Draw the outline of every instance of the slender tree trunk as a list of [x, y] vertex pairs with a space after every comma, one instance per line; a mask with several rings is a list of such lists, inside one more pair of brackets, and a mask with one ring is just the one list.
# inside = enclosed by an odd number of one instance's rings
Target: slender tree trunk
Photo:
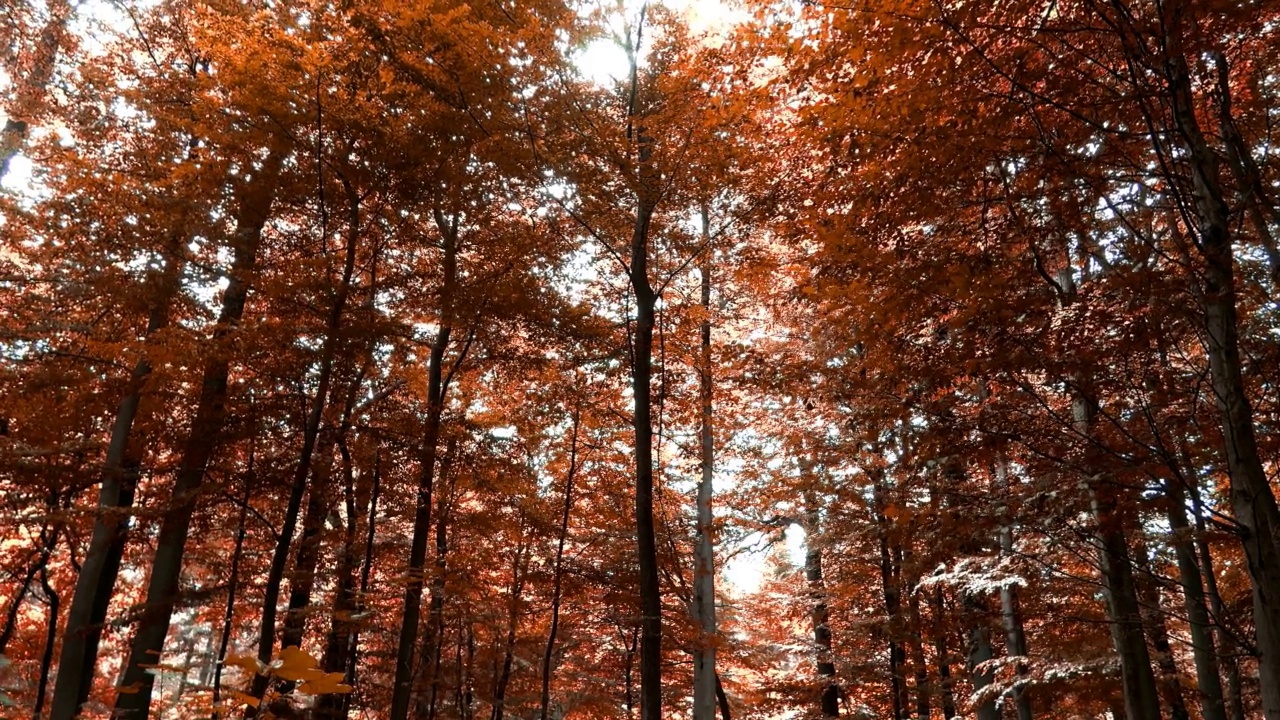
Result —
[[874, 488], [874, 507], [879, 538], [880, 564], [883, 597], [887, 620], [885, 632], [888, 639], [892, 710], [893, 720], [903, 720], [907, 713], [908, 697], [903, 670], [905, 663], [905, 652], [898, 640], [901, 621], [901, 600], [897, 582], [893, 547], [890, 541], [888, 519], [885, 514], [887, 500], [883, 480], [876, 480]]
[[415, 666], [415, 649], [417, 645], [424, 582], [423, 578], [428, 540], [431, 529], [432, 495], [445, 395], [443, 363], [449, 344], [453, 319], [452, 303], [457, 279], [457, 217], [448, 223], [437, 208], [434, 217], [441, 232], [444, 252], [441, 300], [441, 325], [432, 344], [428, 374], [428, 400], [427, 415], [422, 443], [413, 528], [401, 628], [397, 645], [397, 656], [390, 710], [390, 720], [407, 720], [411, 704]]
[[[345, 679], [354, 622], [351, 616], [357, 612], [356, 581], [359, 515], [368, 508], [358, 506], [354, 466], [345, 438], [340, 437], [338, 443], [341, 455], [346, 516], [345, 534], [338, 553], [337, 583], [324, 652], [321, 663], [325, 671], [343, 673]], [[316, 707], [316, 720], [336, 720], [343, 716], [344, 694], [332, 694], [319, 697]]]
[[[711, 340], [711, 262], [708, 257], [701, 269], [701, 302], [704, 315], [701, 323], [700, 412], [700, 456], [701, 471], [697, 494], [697, 533], [696, 537], [693, 588], [693, 608], [700, 635], [694, 654], [693, 720], [714, 720], [716, 709], [716, 648], [718, 640], [714, 583], [715, 575], [712, 500], [714, 460], [712, 351]], [[709, 218], [705, 207], [702, 213], [702, 231], [704, 246], [709, 237]]]
[[716, 673], [715, 680], [717, 701], [721, 720], [732, 720], [732, 715], [730, 702], [718, 672]]
[[[357, 595], [357, 608], [362, 614], [365, 610], [370, 584], [375, 543], [377, 510], [381, 492], [381, 452], [375, 451], [372, 487], [370, 493], [369, 508], [363, 560], [361, 566], [359, 588]], [[355, 685], [357, 678], [357, 669], [360, 657], [360, 644], [359, 625], [352, 625], [347, 656], [346, 672], [347, 684]], [[340, 718], [346, 718], [350, 712], [352, 695], [348, 693], [341, 696]]]
[[1239, 188], [1240, 200], [1268, 259], [1273, 293], [1280, 289], [1280, 253], [1268, 221], [1280, 224], [1280, 208], [1273, 203], [1246, 140], [1242, 136], [1233, 116], [1228, 61], [1221, 52], [1215, 52], [1213, 56], [1217, 78], [1217, 90], [1219, 109], [1219, 129], [1225, 148], [1229, 166]]
[[[1122, 504], [1123, 496], [1128, 490], [1102, 472], [1105, 461], [1099, 459], [1093, 445], [1096, 399], [1092, 396], [1084, 373], [1077, 371], [1070, 376], [1072, 418], [1075, 431], [1085, 445], [1087, 469], [1095, 474], [1086, 481], [1096, 532], [1099, 570], [1103, 584], [1107, 615], [1113, 646], [1119, 658], [1121, 678], [1128, 720], [1161, 720], [1159, 694], [1145, 637], [1141, 605], [1138, 598], [1134, 570], [1126, 533], [1125, 508]], [[1064, 307], [1076, 300], [1077, 290], [1069, 246], [1064, 251], [1068, 261], [1059, 271], [1060, 301]]]
[[1192, 489], [1195, 512], [1195, 537], [1205, 585], [1205, 590], [1212, 616], [1219, 661], [1224, 676], [1223, 693], [1224, 705], [1230, 720], [1245, 720], [1239, 665], [1237, 660], [1238, 644], [1235, 637], [1222, 625], [1227, 612], [1218, 588], [1212, 552], [1208, 542], [1204, 518], [1204, 510], [1200, 499], [1198, 487], [1192, 485]]
[[1197, 560], [1190, 527], [1185, 513], [1186, 499], [1183, 487], [1177, 479], [1167, 479], [1164, 484], [1167, 516], [1173, 535], [1173, 546], [1179, 570], [1179, 579], [1187, 615], [1197, 679], [1199, 703], [1203, 720], [1227, 720], [1217, 654], [1211, 622], [1206, 601], [1203, 580]]
[[[1028, 654], [1028, 647], [1020, 609], [1018, 587], [1013, 584], [1003, 584], [1000, 589], [1001, 614], [1006, 638], [1006, 654], [1024, 659]], [[1020, 682], [1027, 672], [1025, 662], [1019, 662], [1016, 669], [1020, 681], [1015, 681], [1012, 695], [1019, 720], [1033, 720], [1031, 702]], [[999, 542], [1002, 555], [1007, 559], [1013, 557], [1014, 545], [1013, 524], [1012, 519], [1006, 517], [1002, 521], [999, 531]], [[1009, 476], [1007, 459], [1002, 454], [996, 461], [996, 483], [1007, 498], [1010, 493], [1011, 478]]]
[[561, 605], [563, 597], [564, 553], [567, 540], [571, 513], [574, 503], [573, 496], [574, 482], [578, 467], [578, 442], [581, 414], [581, 401], [577, 399], [574, 406], [569, 453], [569, 467], [566, 474], [560, 523], [558, 532], [556, 553], [553, 568], [553, 588], [550, 624], [547, 641], [542, 660], [539, 720], [549, 720], [549, 716], [553, 662], [559, 626]]
[[819, 707], [822, 717], [839, 717], [840, 688], [836, 678], [836, 670], [832, 654], [833, 638], [829, 623], [829, 614], [823, 573], [821, 541], [821, 513], [816, 496], [810, 492], [805, 494], [805, 522], [806, 540], [805, 573], [811, 601], [811, 621], [813, 629], [817, 670], [821, 685]]
[[1135, 564], [1139, 574], [1136, 582], [1143, 620], [1150, 638], [1156, 664], [1160, 671], [1159, 684], [1173, 720], [1189, 720], [1190, 716], [1186, 707], [1177, 667], [1170, 642], [1166, 619], [1161, 603], [1160, 589], [1152, 572], [1148, 549], [1140, 534], [1138, 539], [1134, 544]]
[[62, 643], [51, 706], [51, 720], [70, 720], [89, 696], [96, 673], [98, 646], [119, 572], [127, 540], [129, 517], [142, 464], [142, 450], [133, 439], [133, 429], [142, 405], [144, 385], [151, 374], [150, 345], [157, 334], [169, 325], [171, 305], [179, 290], [182, 265], [181, 233], [175, 233], [166, 250], [163, 269], [148, 280], [154, 297], [144, 337], [144, 354], [133, 367], [127, 391], [117, 407], [101, 476], [98, 509], [90, 540], [73, 593]]
[[[981, 598], [968, 591], [962, 591], [961, 599], [970, 627], [968, 637], [968, 659], [967, 666], [976, 697], [981, 694], [995, 680], [991, 671], [981, 669], [981, 665], [994, 657], [990, 639], [990, 630], [986, 621], [986, 609]], [[995, 706], [995, 697], [985, 697], [977, 702], [974, 712], [977, 720], [1000, 720], [1000, 710]]]
[[47, 565], [40, 570], [41, 585], [48, 604], [48, 609], [45, 642], [40, 664], [40, 668], [33, 711], [33, 720], [38, 720], [42, 717], [52, 666], [57, 638], [57, 629], [60, 601], [60, 596], [56, 590], [49, 582]]
[[627, 139], [634, 140], [638, 181], [635, 214], [629, 250], [629, 278], [636, 305], [632, 353], [633, 420], [635, 463], [635, 514], [637, 545], [638, 584], [640, 599], [640, 671], [641, 679], [640, 708], [641, 720], [662, 720], [662, 613], [654, 509], [653, 437], [651, 384], [656, 295], [649, 278], [649, 244], [650, 224], [660, 196], [659, 178], [652, 164], [654, 139], [648, 136], [642, 122], [644, 113], [639, 106], [638, 53], [646, 15], [642, 9], [634, 41], [629, 36], [627, 48], [630, 67], [630, 88], [627, 111]]
[[945, 720], [952, 720], [956, 715], [956, 709], [953, 690], [953, 682], [950, 664], [950, 655], [946, 640], [947, 636], [946, 627], [944, 621], [944, 606], [941, 588], [935, 588], [930, 600], [933, 621], [932, 628], [941, 695], [942, 709]]
[[517, 547], [512, 566], [513, 575], [508, 612], [507, 630], [501, 671], [496, 681], [493, 696], [491, 720], [503, 720], [505, 711], [506, 693], [512, 674], [515, 646], [519, 626], [520, 610], [528, 562], [527, 549], [522, 539]]
[[289, 574], [290, 590], [279, 647], [301, 647], [305, 633], [308, 609], [311, 604], [325, 523], [330, 509], [333, 440], [331, 436], [318, 444], [324, 456], [313, 461], [312, 480], [308, 489], [306, 506], [292, 570]]
[[1144, 636], [1141, 607], [1137, 595], [1127, 540], [1115, 500], [1094, 484], [1091, 488], [1093, 511], [1098, 527], [1099, 559], [1113, 644], [1119, 657], [1128, 720], [1160, 720], [1160, 704], [1150, 657]]
[[[925, 656], [923, 641], [924, 635], [918, 593], [908, 590], [907, 601], [908, 620], [910, 624], [908, 638], [916, 692], [916, 718], [926, 720], [930, 717], [933, 690], [930, 684], [928, 667]], [[916, 586], [918, 578], [912, 578], [904, 586], [910, 589]]]
[[221, 700], [222, 674], [229, 647], [239, 586], [239, 571], [243, 556], [244, 541], [247, 533], [247, 512], [255, 479], [254, 472], [255, 452], [254, 441], [251, 439], [244, 493], [237, 522], [237, 526], [228, 582], [227, 596], [215, 665], [211, 704], [216, 708]]
[[1262, 707], [1265, 720], [1280, 720], [1280, 546], [1280, 511], [1258, 452], [1253, 412], [1245, 381], [1239, 345], [1233, 247], [1228, 209], [1218, 173], [1218, 158], [1203, 136], [1197, 117], [1190, 75], [1182, 43], [1184, 2], [1168, 2], [1162, 6], [1166, 53], [1164, 67], [1176, 133], [1171, 133], [1186, 154], [1195, 216], [1199, 224], [1195, 230], [1204, 263], [1198, 275], [1214, 399], [1220, 412], [1233, 512], [1242, 529], [1241, 537], [1252, 585]]
[[[258, 660], [264, 664], [271, 662], [275, 644], [276, 618], [283, 580], [303, 499], [307, 491], [307, 483], [329, 393], [342, 322], [351, 288], [360, 234], [360, 197], [346, 177], [340, 176], [346, 195], [348, 210], [344, 263], [339, 284], [326, 321], [325, 336], [320, 352], [317, 385], [305, 423], [300, 457], [295, 468], [288, 502], [266, 581], [258, 647]], [[326, 487], [314, 487], [307, 511], [317, 511], [312, 527], [304, 529], [303, 543], [309, 543], [306, 549], [299, 549], [298, 565], [312, 565], [310, 573], [305, 566], [299, 568], [295, 596], [290, 598], [290, 608], [296, 610], [295, 603], [309, 603], [319, 533], [324, 521]], [[268, 678], [259, 674], [254, 680], [253, 695], [260, 699], [267, 688]], [[300, 643], [302, 627], [295, 625], [285, 645]]]
[[635, 452], [635, 504], [641, 621], [640, 656], [641, 691], [640, 700], [641, 720], [662, 720], [661, 647], [662, 626], [660, 588], [657, 563], [656, 532], [654, 517], [653, 434], [651, 414], [651, 377], [656, 298], [648, 277], [648, 241], [649, 225], [654, 207], [652, 202], [642, 196], [637, 211], [631, 247], [631, 281], [637, 309], [633, 353], [633, 381]]
[[275, 193], [284, 153], [273, 148], [259, 175], [250, 182], [240, 200], [233, 246], [233, 263], [220, 314], [213, 335], [213, 350], [207, 354], [196, 412], [179, 464], [170, 504], [162, 520], [141, 617], [126, 664], [123, 685], [131, 691], [117, 695], [115, 713], [120, 720], [146, 720], [155, 678], [148, 670], [160, 657], [180, 588], [180, 576], [189, 528], [205, 473], [223, 428], [230, 361], [228, 345], [243, 314], [257, 260], [257, 251]]
[[456, 455], [456, 440], [452, 438], [440, 465], [440, 479], [448, 484], [439, 498], [436, 513], [434, 573], [430, 587], [429, 616], [429, 633], [422, 644], [423, 653], [427, 660], [426, 666], [428, 694], [419, 698], [418, 717], [427, 720], [435, 720], [440, 692], [441, 668], [441, 657], [445, 639], [444, 609], [447, 596], [448, 562], [448, 531], [451, 518], [450, 510], [456, 486], [456, 476], [451, 472], [452, 462]]

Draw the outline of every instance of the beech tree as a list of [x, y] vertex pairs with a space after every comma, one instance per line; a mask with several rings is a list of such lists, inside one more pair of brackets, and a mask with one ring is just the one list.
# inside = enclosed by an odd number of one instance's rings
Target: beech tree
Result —
[[1192, 720], [1280, 719], [1280, 507], [1276, 500], [1280, 168], [1272, 140], [1280, 106], [1280, 17], [1270, 4], [1229, 2], [860, 0], [827, 3], [327, 2], [165, 2], [144, 5], [3, 2], [0, 87], [0, 703], [12, 716], [71, 718], [711, 719], [787, 717]]

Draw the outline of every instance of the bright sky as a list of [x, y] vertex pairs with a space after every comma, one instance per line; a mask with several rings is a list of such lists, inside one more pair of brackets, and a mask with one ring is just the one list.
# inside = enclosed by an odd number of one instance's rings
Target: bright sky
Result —
[[[607, 85], [627, 77], [629, 66], [625, 51], [617, 42], [603, 39], [591, 44], [578, 56], [576, 64], [583, 74], [598, 84]], [[736, 11], [722, 0], [665, 0], [665, 2], [648, 2], [649, 5], [662, 4], [676, 12], [683, 14], [688, 25], [694, 35], [717, 32], [729, 26], [741, 11]], [[623, 0], [626, 13], [615, 21], [614, 30], [616, 35], [622, 36], [622, 17], [628, 22], [634, 23], [642, 6], [647, 3], [643, 0]]]

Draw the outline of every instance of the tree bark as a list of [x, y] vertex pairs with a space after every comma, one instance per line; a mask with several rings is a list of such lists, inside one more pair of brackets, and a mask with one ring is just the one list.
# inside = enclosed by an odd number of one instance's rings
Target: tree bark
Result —
[[1202, 573], [1205, 583], [1205, 590], [1212, 616], [1219, 661], [1224, 680], [1223, 687], [1224, 705], [1230, 720], [1244, 720], [1245, 716], [1239, 666], [1236, 655], [1239, 650], [1237, 640], [1222, 624], [1226, 616], [1226, 609], [1218, 589], [1216, 572], [1211, 549], [1208, 543], [1203, 510], [1198, 487], [1192, 484], [1193, 504], [1195, 511], [1195, 535]]
[[[1099, 570], [1102, 580], [1108, 622], [1114, 648], [1119, 658], [1121, 681], [1128, 720], [1161, 720], [1159, 695], [1145, 636], [1141, 605], [1138, 596], [1126, 530], [1126, 508], [1122, 506], [1123, 494], [1130, 490], [1118, 484], [1103, 471], [1104, 466], [1094, 446], [1094, 419], [1096, 400], [1091, 394], [1085, 373], [1077, 371], [1069, 377], [1072, 417], [1076, 434], [1083, 445], [1086, 472], [1093, 474], [1085, 480], [1095, 526]], [[1064, 307], [1076, 300], [1077, 287], [1072, 266], [1070, 249], [1066, 248], [1067, 264], [1059, 270], [1060, 300]]]
[[[981, 599], [971, 592], [962, 591], [961, 596], [966, 618], [970, 625], [968, 636], [968, 658], [967, 665], [975, 695], [980, 695], [993, 681], [993, 675], [989, 670], [985, 671], [979, 666], [995, 657], [990, 640], [990, 630], [986, 621], [986, 610]], [[993, 696], [979, 701], [974, 709], [976, 720], [1000, 720], [1000, 710], [996, 707]]]
[[[294, 534], [311, 471], [312, 462], [327, 403], [343, 318], [351, 288], [360, 234], [360, 197], [348, 179], [340, 175], [348, 206], [347, 228], [344, 261], [339, 284], [326, 321], [324, 340], [320, 351], [317, 385], [304, 426], [302, 449], [294, 473], [288, 502], [266, 581], [258, 647], [258, 660], [265, 665], [270, 663], [274, 651], [277, 609]], [[312, 487], [307, 510], [316, 512], [311, 527], [305, 529], [298, 555], [297, 587], [289, 601], [296, 618], [298, 603], [309, 604], [319, 532], [323, 528], [327, 487]], [[258, 674], [254, 680], [252, 696], [261, 699], [268, 686], [268, 677]], [[296, 621], [283, 647], [301, 642], [302, 627]]]
[[505, 711], [506, 693], [512, 674], [515, 646], [519, 626], [520, 610], [528, 562], [527, 549], [522, 538], [518, 545], [512, 565], [513, 576], [509, 602], [507, 629], [501, 671], [495, 683], [491, 716], [491, 720], [503, 720]]
[[935, 588], [930, 601], [932, 613], [932, 627], [943, 714], [945, 720], [952, 720], [957, 714], [954, 700], [953, 683], [950, 665], [950, 655], [946, 641], [947, 637], [946, 627], [944, 621], [944, 606], [941, 588]]
[[176, 232], [166, 248], [163, 269], [150, 278], [148, 284], [155, 295], [144, 336], [144, 355], [134, 364], [126, 393], [117, 406], [105, 460], [100, 476], [100, 490], [92, 533], [73, 592], [62, 642], [50, 711], [50, 720], [71, 720], [89, 696], [96, 673], [98, 646], [118, 576], [128, 536], [129, 517], [142, 464], [142, 448], [132, 441], [135, 423], [142, 409], [143, 389], [153, 369], [149, 354], [155, 335], [169, 326], [172, 303], [179, 290], [182, 262], [181, 234]]
[[823, 717], [839, 717], [840, 688], [836, 678], [836, 670], [832, 654], [833, 638], [829, 623], [829, 618], [822, 564], [821, 533], [821, 513], [816, 496], [808, 491], [805, 495], [805, 518], [804, 527], [806, 534], [805, 574], [811, 601], [811, 618], [816, 656], [817, 672], [822, 686], [819, 701], [819, 711]]
[[1189, 720], [1190, 716], [1186, 707], [1177, 667], [1170, 642], [1165, 613], [1161, 605], [1160, 589], [1151, 570], [1149, 552], [1143, 539], [1139, 538], [1134, 544], [1136, 567], [1139, 573], [1136, 583], [1142, 610], [1142, 617], [1150, 638], [1156, 664], [1160, 671], [1159, 685], [1173, 720]]
[[[345, 438], [339, 437], [338, 444], [341, 453], [346, 521], [345, 533], [338, 553], [337, 584], [335, 590], [329, 630], [327, 634], [321, 664], [325, 671], [343, 673], [345, 680], [352, 638], [356, 620], [352, 617], [358, 610], [356, 578], [359, 516], [367, 511], [367, 506], [358, 505], [354, 465]], [[316, 707], [316, 720], [336, 720], [342, 717], [347, 694], [324, 695], [318, 699]]]
[[640, 615], [640, 720], [662, 720], [662, 614], [654, 510], [653, 438], [651, 385], [656, 296], [649, 277], [649, 243], [650, 225], [660, 196], [659, 179], [652, 162], [654, 139], [648, 136], [644, 127], [635, 123], [644, 116], [638, 105], [639, 92], [638, 53], [646, 15], [642, 8], [634, 42], [629, 36], [627, 49], [630, 67], [630, 88], [627, 112], [627, 139], [635, 141], [637, 186], [635, 214], [629, 248], [629, 279], [636, 306], [632, 351], [632, 375], [635, 470], [635, 517]]
[[[716, 712], [716, 646], [718, 641], [714, 581], [715, 577], [712, 509], [714, 460], [712, 351], [711, 340], [711, 261], [707, 258], [701, 269], [701, 301], [703, 316], [701, 324], [700, 411], [700, 478], [697, 491], [697, 533], [695, 543], [693, 590], [694, 617], [699, 631], [699, 640], [694, 652], [693, 720], [714, 720]], [[707, 243], [709, 232], [709, 219], [704, 208], [702, 215], [703, 243]]]
[[1219, 411], [1230, 481], [1230, 499], [1239, 526], [1252, 587], [1263, 715], [1266, 720], [1280, 720], [1280, 546], [1280, 512], [1258, 451], [1253, 411], [1244, 379], [1239, 341], [1233, 247], [1228, 209], [1218, 173], [1218, 158], [1205, 139], [1197, 118], [1189, 69], [1182, 44], [1184, 2], [1170, 2], [1163, 5], [1166, 51], [1164, 69], [1172, 111], [1175, 141], [1180, 144], [1191, 172], [1190, 182], [1198, 245], [1204, 263], [1198, 276], [1214, 399]]
[[446, 388], [444, 382], [443, 362], [449, 345], [453, 319], [453, 299], [457, 278], [457, 217], [448, 222], [437, 208], [434, 212], [437, 225], [441, 231], [443, 248], [443, 282], [441, 294], [441, 325], [432, 344], [428, 374], [428, 400], [427, 415], [422, 443], [415, 509], [402, 623], [397, 645], [397, 656], [390, 710], [390, 720], [407, 720], [412, 700], [415, 651], [417, 645], [424, 583], [423, 576], [428, 541], [431, 529], [432, 495]]
[[[1003, 584], [1000, 589], [1001, 615], [1006, 637], [1006, 655], [1023, 658], [1028, 657], [1028, 647], [1020, 609], [1018, 587], [1013, 584]], [[1031, 702], [1020, 682], [1027, 672], [1026, 664], [1020, 661], [1015, 669], [1019, 678], [1014, 685], [1012, 696], [1019, 720], [1033, 720]], [[1013, 523], [1011, 517], [1003, 517], [999, 532], [999, 543], [1002, 556], [1007, 559], [1013, 557], [1014, 546]], [[996, 462], [996, 474], [997, 486], [1009, 498], [1011, 480], [1009, 476], [1007, 459], [1002, 454]]]
[[1190, 526], [1185, 513], [1186, 499], [1182, 485], [1178, 479], [1166, 479], [1164, 484], [1166, 512], [1173, 535], [1173, 546], [1179, 570], [1179, 580], [1187, 616], [1196, 671], [1199, 703], [1203, 720], [1227, 720], [1222, 686], [1212, 626], [1206, 601], [1202, 575], [1198, 564]]
[[40, 570], [41, 585], [48, 604], [47, 620], [45, 641], [40, 663], [40, 668], [33, 711], [33, 720], [41, 720], [46, 697], [57, 639], [57, 629], [60, 601], [60, 597], [58, 593], [49, 582], [47, 565]]
[[903, 720], [907, 714], [908, 696], [903, 669], [906, 660], [905, 651], [898, 640], [901, 621], [901, 599], [894, 556], [894, 548], [890, 539], [889, 522], [885, 513], [887, 504], [886, 489], [882, 478], [877, 478], [873, 488], [873, 499], [879, 546], [882, 591], [887, 621], [885, 632], [888, 642], [889, 671], [891, 688], [892, 716], [894, 720]]
[[557, 546], [553, 569], [553, 581], [550, 624], [547, 641], [542, 660], [539, 720], [549, 720], [551, 690], [552, 668], [559, 626], [561, 605], [563, 597], [564, 553], [567, 540], [571, 513], [574, 505], [573, 494], [574, 482], [578, 467], [578, 443], [581, 415], [581, 401], [576, 399], [573, 413], [569, 453], [569, 467], [566, 474], [561, 515], [557, 540]]
[[[930, 717], [933, 690], [929, 678], [929, 671], [925, 656], [923, 641], [924, 637], [918, 593], [908, 590], [907, 601], [908, 620], [911, 628], [908, 634], [908, 640], [914, 677], [916, 696], [916, 718], [926, 720]], [[904, 586], [911, 589], [916, 586], [918, 578], [912, 578]]]
[[202, 375], [201, 391], [192, 425], [182, 453], [169, 505], [162, 520], [141, 617], [127, 660], [122, 685], [129, 690], [118, 694], [114, 710], [119, 720], [147, 720], [155, 677], [147, 668], [159, 661], [180, 588], [180, 579], [188, 532], [204, 476], [224, 426], [232, 339], [243, 315], [257, 261], [257, 251], [275, 194], [284, 154], [274, 147], [256, 178], [252, 179], [239, 200], [233, 248], [233, 262], [220, 314], [213, 333], [212, 351], [208, 353]]
[[237, 522], [237, 526], [228, 582], [227, 596], [215, 665], [211, 704], [217, 708], [221, 698], [222, 674], [231, 638], [235, 607], [239, 586], [239, 571], [243, 556], [244, 541], [247, 533], [247, 513], [255, 478], [254, 474], [255, 452], [253, 440], [251, 441], [245, 480], [245, 489]]
[[451, 507], [456, 486], [456, 476], [450, 471], [456, 454], [456, 439], [451, 439], [440, 465], [440, 479], [447, 482], [445, 492], [440, 493], [436, 510], [434, 571], [430, 588], [428, 635], [422, 643], [422, 653], [426, 657], [427, 695], [419, 697], [417, 716], [421, 720], [436, 720], [441, 681], [441, 659], [445, 636], [444, 608], [447, 596], [448, 564], [448, 531], [451, 518]]

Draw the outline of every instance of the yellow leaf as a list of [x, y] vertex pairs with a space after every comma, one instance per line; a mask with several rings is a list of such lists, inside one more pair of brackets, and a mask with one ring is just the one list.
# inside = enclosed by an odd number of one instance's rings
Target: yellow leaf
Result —
[[254, 707], [258, 707], [260, 703], [260, 700], [246, 693], [234, 690], [232, 690], [228, 693], [229, 697], [240, 703]]
[[256, 657], [249, 655], [235, 656], [237, 655], [229, 655], [223, 662], [224, 666], [233, 666], [238, 667], [249, 673], [257, 673], [261, 672], [261, 664]]
[[275, 676], [288, 681], [313, 681], [324, 677], [324, 672], [318, 669], [318, 660], [309, 654], [295, 646], [291, 646], [282, 650], [276, 662], [272, 671]]
[[299, 685], [298, 692], [309, 695], [340, 694], [352, 692], [352, 686], [340, 682], [344, 679], [343, 673], [324, 673], [323, 676]]

